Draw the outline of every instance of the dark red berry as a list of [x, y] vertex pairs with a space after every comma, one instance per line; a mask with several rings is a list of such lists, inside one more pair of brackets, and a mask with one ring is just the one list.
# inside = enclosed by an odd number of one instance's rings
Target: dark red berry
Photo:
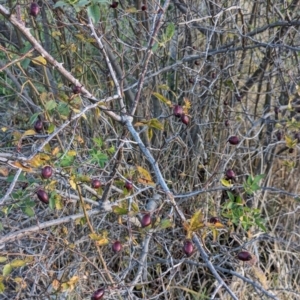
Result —
[[293, 153], [294, 151], [294, 149], [293, 148], [289, 148], [289, 153]]
[[229, 120], [225, 120], [225, 123], [224, 123], [226, 127], [229, 127], [230, 123]]
[[200, 65], [200, 62], [199, 61], [195, 61], [194, 64], [196, 65]]
[[212, 75], [211, 75], [214, 80], [216, 77], [216, 73], [214, 72], [213, 71]]
[[101, 187], [101, 183], [99, 179], [93, 179], [91, 184], [94, 189], [97, 189]]
[[42, 131], [43, 127], [43, 122], [41, 120], [37, 120], [34, 125], [34, 127], [35, 131], [39, 133], [40, 132]]
[[276, 106], [274, 109], [275, 114], [278, 114], [280, 111], [279, 107]]
[[79, 86], [74, 86], [72, 91], [73, 91], [74, 94], [80, 94], [81, 92], [81, 88], [83, 87]]
[[183, 113], [183, 107], [179, 105], [174, 105], [173, 108], [173, 113], [175, 117], [181, 117]]
[[48, 195], [44, 190], [40, 189], [39, 189], [36, 194], [37, 194], [38, 199], [42, 202], [46, 204], [50, 203], [49, 202], [49, 198]]
[[122, 249], [122, 245], [120, 241], [116, 241], [112, 244], [112, 248], [113, 252], [117, 253], [121, 251]]
[[146, 5], [142, 5], [141, 8], [142, 11], [146, 11], [147, 10], [147, 6]]
[[194, 83], [194, 79], [193, 78], [189, 78], [189, 81], [188, 79], [189, 83], [193, 84]]
[[232, 169], [228, 169], [227, 171], [226, 169], [225, 175], [227, 180], [235, 180], [236, 175], [234, 171]]
[[240, 95], [236, 94], [235, 97], [238, 102], [240, 102], [242, 98]]
[[30, 15], [34, 17], [35, 17], [39, 14], [40, 10], [40, 8], [38, 4], [34, 2], [32, 4], [31, 2], [30, 11]]
[[232, 145], [236, 145], [240, 143], [240, 141], [238, 137], [236, 136], [231, 136], [230, 138], [229, 136], [228, 142]]
[[132, 181], [128, 180], [126, 180], [124, 187], [125, 185], [125, 187], [128, 191], [133, 189], [133, 186]]
[[296, 133], [295, 132], [294, 138], [298, 141], [296, 142], [300, 143], [300, 132]]
[[228, 101], [226, 100], [224, 100], [223, 105], [226, 106], [228, 105]]
[[115, 1], [111, 3], [113, 4], [110, 5], [111, 8], [117, 8], [117, 7], [119, 3]]
[[193, 244], [191, 240], [186, 240], [184, 243], [183, 250], [184, 252], [188, 257], [192, 255], [193, 251]]
[[283, 132], [280, 131], [276, 132], [276, 136], [278, 141], [280, 141], [282, 138], [282, 133]]
[[99, 300], [103, 298], [105, 292], [104, 288], [99, 288], [101, 289], [96, 290], [93, 294], [91, 298], [91, 300]]
[[189, 121], [189, 117], [186, 115], [182, 114], [181, 116], [181, 120], [183, 124], [188, 125]]
[[219, 222], [220, 222], [218, 218], [216, 217], [211, 217], [209, 221], [209, 223], [215, 224]]
[[245, 251], [240, 251], [242, 252], [238, 253], [237, 258], [242, 261], [250, 261], [252, 258], [251, 254], [249, 252]]
[[151, 218], [150, 214], [146, 214], [142, 217], [141, 221], [141, 225], [143, 228], [149, 226], [151, 223]]
[[53, 173], [53, 171], [51, 167], [52, 166], [47, 166], [43, 167], [41, 174], [44, 179], [47, 179], [51, 177]]

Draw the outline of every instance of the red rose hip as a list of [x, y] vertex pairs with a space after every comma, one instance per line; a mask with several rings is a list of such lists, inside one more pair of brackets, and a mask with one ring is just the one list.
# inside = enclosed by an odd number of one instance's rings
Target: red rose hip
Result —
[[30, 6], [30, 15], [34, 17], [35, 17], [39, 14], [40, 10], [40, 8], [38, 4], [34, 2], [32, 2]]
[[105, 292], [104, 288], [99, 288], [101, 289], [96, 290], [93, 294], [91, 298], [91, 300], [99, 300], [103, 298]]
[[237, 258], [242, 261], [250, 261], [252, 258], [251, 254], [247, 251], [242, 251], [238, 253]]
[[41, 132], [43, 128], [43, 122], [41, 120], [37, 120], [34, 125], [34, 128], [37, 133]]
[[115, 253], [117, 253], [121, 251], [122, 249], [122, 245], [120, 241], [115, 241], [112, 245], [112, 251]]
[[42, 176], [42, 178], [47, 179], [48, 179], [52, 176], [53, 172], [52, 168], [50, 167], [52, 166], [47, 166], [43, 167], [41, 174]]
[[48, 195], [43, 189], [39, 189], [36, 194], [37, 194], [38, 199], [42, 202], [46, 204], [47, 204], [49, 203], [49, 199]]
[[231, 169], [228, 169], [225, 173], [226, 179], [229, 180], [235, 180], [236, 176], [235, 172]]
[[91, 184], [94, 189], [97, 189], [101, 187], [101, 183], [99, 179], [93, 179]]
[[151, 218], [150, 214], [146, 214], [142, 217], [141, 221], [141, 225], [143, 228], [149, 226], [151, 223]]
[[127, 190], [128, 191], [132, 190], [133, 189], [133, 185], [131, 180], [127, 179], [124, 186]]
[[183, 109], [182, 106], [178, 105], [174, 105], [173, 108], [173, 112], [174, 116], [179, 118], [180, 117], [181, 117], [183, 113]]
[[231, 136], [230, 138], [229, 136], [228, 142], [232, 145], [238, 145], [240, 142], [239, 138], [236, 136]]
[[192, 255], [194, 249], [193, 244], [191, 240], [186, 240], [184, 243], [183, 250], [184, 252], [188, 257]]
[[181, 120], [183, 124], [188, 125], [189, 121], [189, 117], [188, 116], [183, 114], [182, 116], [181, 114]]
[[117, 7], [119, 3], [115, 1], [111, 3], [113, 4], [110, 5], [111, 8], [117, 8]]

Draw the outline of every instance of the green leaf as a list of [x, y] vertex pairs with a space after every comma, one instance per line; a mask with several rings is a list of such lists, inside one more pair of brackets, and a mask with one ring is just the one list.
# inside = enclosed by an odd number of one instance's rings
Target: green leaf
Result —
[[7, 261], [7, 257], [3, 256], [0, 256], [0, 263]]
[[49, 100], [51, 101], [47, 101], [45, 107], [47, 111], [50, 111], [54, 109], [54, 107], [55, 109], [57, 105], [55, 101], [56, 100]]
[[26, 265], [26, 261], [18, 259], [14, 260], [10, 263], [10, 264], [12, 268], [22, 267], [22, 266]]
[[49, 134], [53, 133], [55, 129], [55, 125], [52, 123], [48, 126], [47, 131]]
[[68, 104], [64, 103], [60, 103], [57, 108], [57, 110], [59, 113], [60, 114], [64, 116], [68, 116], [70, 112], [70, 110]]
[[66, 6], [68, 4], [64, 1], [59, 1], [57, 2], [56, 2], [54, 6], [53, 7], [53, 8], [57, 8]]
[[31, 207], [27, 206], [23, 208], [22, 209], [22, 210], [27, 216], [32, 217], [33, 217], [35, 213], [34, 212], [34, 211]]
[[7, 276], [11, 273], [13, 269], [11, 265], [10, 264], [6, 264], [3, 269], [3, 276]]
[[165, 36], [166, 39], [169, 40], [172, 38], [175, 32], [175, 27], [174, 23], [169, 23], [166, 29]]
[[89, 16], [92, 20], [94, 24], [98, 23], [100, 19], [100, 7], [96, 4], [95, 4], [88, 6], [87, 11], [87, 12]]
[[36, 122], [36, 121], [38, 117], [40, 114], [41, 113], [35, 113], [30, 117], [29, 124], [32, 125]]
[[163, 130], [163, 126], [162, 123], [161, 123], [156, 119], [151, 119], [148, 125], [148, 126], [159, 130]]
[[164, 229], [172, 227], [173, 225], [172, 221], [169, 219], [164, 219], [160, 221], [159, 227], [162, 229]]
[[113, 206], [112, 209], [112, 211], [118, 215], [126, 215], [128, 213], [128, 209], [123, 207], [117, 206]]
[[265, 177], [265, 174], [259, 174], [261, 175], [256, 175], [253, 180], [254, 185], [255, 184], [259, 183], [259, 181]]
[[165, 104], [169, 106], [173, 105], [172, 104], [171, 101], [166, 98], [162, 95], [156, 92], [153, 92], [152, 95], [156, 97], [156, 98]]
[[154, 52], [156, 52], [159, 46], [159, 43], [157, 42], [153, 45], [152, 50]]
[[84, 7], [90, 3], [92, 1], [88, 0], [81, 0], [74, 5], [76, 7]]
[[5, 287], [3, 282], [1, 280], [0, 283], [0, 293], [3, 293], [5, 291]]

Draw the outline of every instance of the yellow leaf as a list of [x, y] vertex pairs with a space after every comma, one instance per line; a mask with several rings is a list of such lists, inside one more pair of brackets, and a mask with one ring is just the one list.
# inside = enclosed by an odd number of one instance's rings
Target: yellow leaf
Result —
[[191, 109], [191, 104], [189, 100], [190, 99], [188, 99], [184, 97], [184, 100], [183, 98], [185, 105], [184, 103], [183, 108], [184, 114], [188, 114], [190, 107]]
[[221, 179], [221, 184], [226, 187], [232, 187], [233, 185], [229, 182], [231, 181], [229, 181], [224, 178]]
[[225, 227], [221, 222], [217, 222], [212, 225], [216, 228], [224, 228]]
[[82, 144], [84, 143], [84, 139], [83, 141], [82, 137], [78, 136], [76, 138], [79, 143]]
[[14, 138], [13, 143], [15, 145], [17, 145], [19, 141], [22, 137], [22, 134], [20, 132], [16, 131], [15, 130], [12, 134]]
[[1, 166], [0, 169], [0, 175], [5, 176], [3, 177], [7, 177], [9, 173], [9, 171], [7, 167]]
[[300, 86], [296, 85], [296, 90], [299, 96], [300, 96]]
[[190, 222], [190, 229], [191, 231], [195, 231], [204, 227], [203, 216], [202, 211], [200, 210], [195, 213], [194, 214], [191, 219]]
[[152, 128], [148, 128], [147, 133], [148, 138], [151, 142], [151, 140], [153, 136], [153, 132]]
[[298, 143], [297, 139], [293, 140], [292, 138], [287, 135], [285, 135], [286, 146], [289, 148], [294, 148], [297, 144]]
[[21, 169], [26, 172], [32, 173], [33, 171], [33, 169], [31, 167], [27, 166], [24, 165], [17, 161], [15, 163], [14, 161], [11, 165], [15, 166], [17, 168]]
[[71, 151], [68, 151], [67, 155], [70, 156], [76, 156], [77, 154], [78, 153], [74, 150], [69, 150]]
[[152, 95], [154, 96], [159, 100], [167, 105], [171, 107], [172, 106], [172, 102], [168, 99], [166, 98], [162, 95], [156, 92], [153, 92]]
[[76, 190], [76, 183], [74, 179], [75, 179], [74, 176], [71, 176], [71, 179], [69, 181], [71, 187], [75, 190]]
[[107, 238], [103, 238], [103, 239], [96, 241], [96, 244], [99, 246], [103, 246], [108, 244], [109, 242], [109, 241]]
[[3, 132], [5, 132], [9, 129], [6, 127], [2, 127], [1, 130]]
[[30, 130], [25, 131], [23, 135], [24, 136], [36, 135], [36, 131], [32, 129], [28, 129]]
[[151, 185], [155, 185], [149, 172], [143, 168], [139, 166], [136, 167], [139, 174], [138, 182], [144, 184]]
[[267, 282], [267, 278], [263, 271], [258, 267], [254, 266], [253, 265], [252, 269], [254, 273], [254, 274], [259, 280], [261, 284], [264, 288], [264, 289], [268, 290], [269, 288]]
[[69, 289], [71, 287], [67, 284], [69, 283], [62, 283], [61, 286], [62, 291], [65, 291]]
[[60, 286], [60, 282], [56, 279], [54, 279], [52, 283], [52, 285], [53, 289], [57, 291], [58, 290]]
[[145, 120], [141, 120], [141, 121], [134, 124], [134, 126], [144, 126], [149, 124], [149, 121]]
[[39, 56], [37, 57], [32, 59], [32, 62], [37, 65], [45, 66], [47, 65], [47, 61], [46, 60], [43, 56]]
[[128, 13], [136, 13], [137, 11], [136, 7], [130, 7], [126, 9], [125, 12]]
[[73, 276], [73, 277], [69, 279], [68, 284], [69, 284], [73, 285], [77, 283], [79, 279], [79, 276]]
[[59, 153], [60, 149], [61, 148], [57, 146], [57, 147], [54, 148], [51, 152], [52, 155], [55, 156]]
[[45, 163], [51, 159], [49, 155], [42, 153], [40, 153], [38, 154], [30, 160], [26, 162], [31, 166], [34, 167], [40, 167], [40, 166], [45, 164]]
[[51, 35], [54, 39], [56, 36], [61, 36], [61, 32], [59, 31], [53, 31], [51, 34]]

